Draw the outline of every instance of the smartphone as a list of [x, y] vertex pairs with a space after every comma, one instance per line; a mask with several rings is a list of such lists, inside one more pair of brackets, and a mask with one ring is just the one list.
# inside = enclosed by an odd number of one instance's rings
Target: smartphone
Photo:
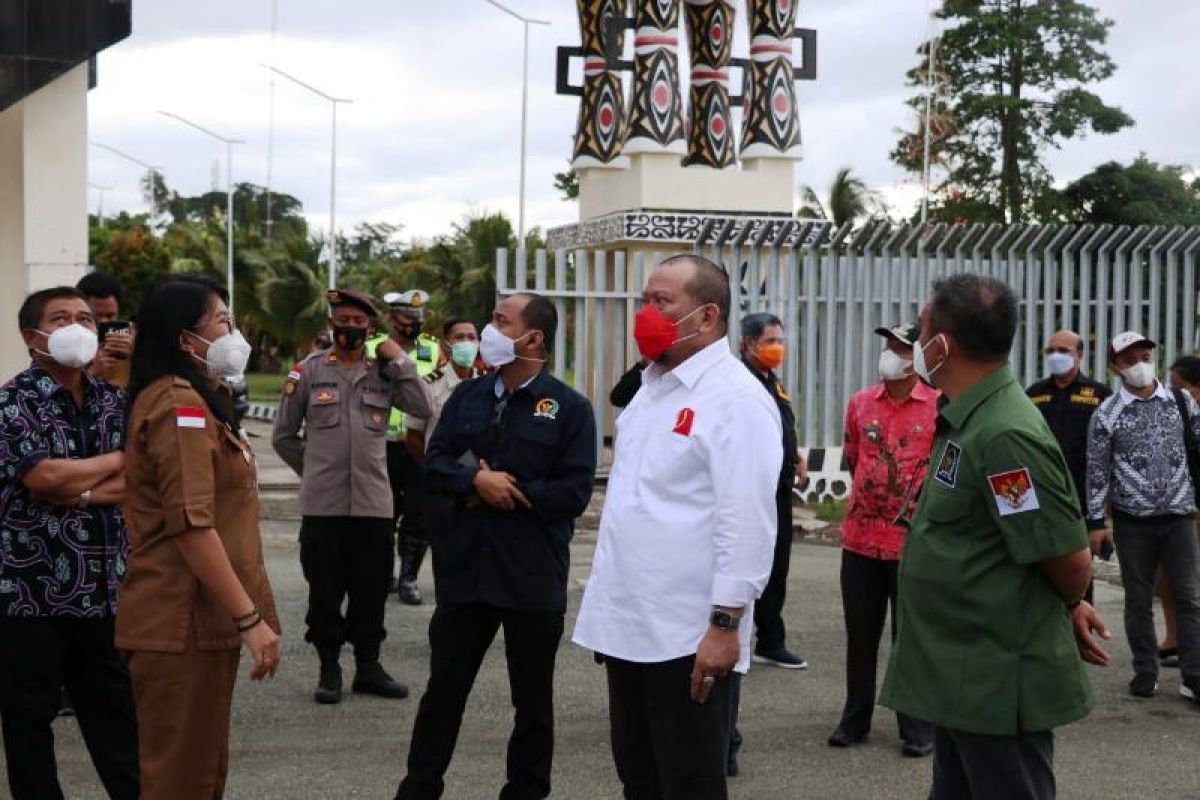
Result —
[[[132, 325], [130, 321], [126, 320], [116, 320], [107, 322], [101, 322], [97, 324], [97, 337], [102, 344], [108, 335], [113, 335], [128, 336], [132, 335]], [[124, 355], [114, 355], [115, 358], [123, 359]]]
[[1106, 562], [1110, 560], [1115, 550], [1115, 549], [1112, 539], [1106, 538], [1101, 546], [1100, 558]]

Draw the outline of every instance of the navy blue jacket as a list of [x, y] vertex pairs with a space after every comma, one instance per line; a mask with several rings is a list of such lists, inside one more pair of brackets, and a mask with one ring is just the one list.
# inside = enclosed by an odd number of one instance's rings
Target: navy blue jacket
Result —
[[[587, 400], [545, 371], [511, 395], [499, 413], [495, 373], [460, 384], [446, 404], [426, 452], [425, 468], [431, 494], [452, 501], [446, 518], [433, 534], [434, 564], [437, 602], [445, 606], [479, 603], [510, 609], [565, 612], [569, 549], [576, 519], [587, 508], [593, 489], [597, 459], [595, 418]], [[494, 470], [511, 473], [533, 508], [504, 511], [479, 503], [473, 483], [481, 459]]]

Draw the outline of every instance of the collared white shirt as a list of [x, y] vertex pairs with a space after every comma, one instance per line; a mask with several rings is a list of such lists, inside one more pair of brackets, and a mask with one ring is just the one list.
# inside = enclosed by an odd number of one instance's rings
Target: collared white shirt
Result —
[[669, 373], [653, 364], [642, 373], [643, 386], [616, 423], [615, 451], [592, 569], [572, 640], [596, 652], [633, 662], [658, 663], [694, 654], [708, 628], [713, 605], [745, 608], [739, 634], [741, 649], [737, 671], [748, 668], [753, 604], [765, 585], [771, 569], [777, 529], [775, 493], [782, 462], [782, 430], [778, 407], [762, 385], [731, 352], [724, 338], [697, 353]]
[[1143, 402], [1154, 399], [1164, 400], [1173, 403], [1174, 399], [1169, 391], [1162, 381], [1156, 380], [1156, 387], [1154, 392], [1146, 398], [1141, 398], [1129, 391], [1129, 390], [1123, 382], [1118, 392], [1120, 399], [1122, 408], [1125, 406], [1135, 402]]

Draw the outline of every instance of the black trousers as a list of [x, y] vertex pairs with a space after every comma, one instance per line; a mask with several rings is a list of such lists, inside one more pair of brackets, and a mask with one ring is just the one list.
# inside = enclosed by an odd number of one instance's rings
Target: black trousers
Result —
[[401, 574], [401, 579], [414, 580], [428, 546], [428, 540], [425, 530], [425, 514], [424, 501], [426, 493], [422, 467], [415, 462], [404, 443], [388, 441], [387, 446], [387, 468], [393, 500], [393, 526], [398, 521], [396, 552], [403, 573], [407, 566], [408, 574]]
[[64, 797], [58, 781], [52, 724], [59, 707], [62, 687], [67, 687], [84, 740], [107, 794], [115, 800], [137, 800], [139, 789], [136, 719], [128, 670], [115, 649], [113, 618], [0, 618], [0, 709], [9, 785], [13, 800], [60, 800]]
[[625, 800], [727, 800], [726, 770], [730, 704], [730, 678], [717, 678], [706, 704], [697, 703], [690, 698], [690, 684], [694, 655], [659, 663], [635, 663], [604, 656], [608, 682], [612, 749], [618, 776], [623, 784]]
[[[890, 605], [892, 621], [892, 637], [894, 641], [898, 562], [872, 558], [843, 549], [840, 575], [847, 643], [846, 660], [846, 701], [838, 728], [852, 735], [864, 735], [869, 732], [876, 701], [876, 670], [879, 645]], [[933, 737], [933, 725], [898, 713], [898, 727], [901, 740], [911, 744], [931, 744]]]
[[[390, 581], [391, 521], [385, 518], [304, 516], [300, 533], [302, 570], [309, 587], [306, 640], [320, 650], [336, 650], [346, 642], [353, 644], [357, 662], [364, 663], [378, 661], [381, 641], [387, 636], [384, 625], [385, 607]], [[345, 614], [341, 608], [347, 599]]]
[[988, 736], [937, 727], [934, 740], [935, 749], [930, 800], [1052, 800], [1057, 795], [1053, 764], [1054, 741], [1053, 732], [1021, 733], [1015, 736]]
[[786, 634], [782, 613], [786, 597], [786, 588], [793, 538], [791, 485], [781, 486], [776, 497], [778, 525], [772, 568], [768, 581], [754, 608], [754, 622], [756, 629], [756, 651], [764, 653], [784, 646]]
[[539, 800], [550, 795], [554, 721], [553, 682], [556, 656], [565, 618], [562, 612], [521, 611], [482, 605], [437, 606], [428, 629], [431, 648], [430, 677], [415, 720], [407, 762], [407, 774], [398, 788], [396, 800], [424, 800], [442, 797], [445, 776], [456, 745], [466, 703], [484, 657], [498, 630], [503, 627], [511, 701], [515, 710], [514, 726], [507, 747], [507, 782], [499, 794], [500, 800]]

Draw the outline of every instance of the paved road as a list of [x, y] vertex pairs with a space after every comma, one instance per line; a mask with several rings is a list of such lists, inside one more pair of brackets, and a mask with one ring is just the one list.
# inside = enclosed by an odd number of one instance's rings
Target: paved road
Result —
[[[881, 709], [872, 741], [852, 751], [832, 751], [823, 742], [837, 719], [842, 699], [841, 649], [844, 645], [837, 581], [838, 551], [829, 547], [796, 545], [786, 615], [795, 645], [813, 664], [806, 673], [756, 667], [743, 689], [743, 776], [732, 781], [733, 800], [853, 798], [922, 798], [928, 786], [930, 762], [901, 759], [892, 718]], [[275, 682], [256, 686], [243, 679], [236, 696], [229, 799], [391, 798], [400, 775], [417, 700], [387, 701], [352, 697], [337, 707], [318, 707], [309, 700], [316, 676], [315, 658], [302, 641], [305, 588], [298, 565], [294, 523], [267, 522], [268, 563], [286, 629], [284, 668]], [[1162, 697], [1137, 702], [1125, 694], [1127, 650], [1119, 633], [1113, 645], [1120, 667], [1094, 673], [1099, 706], [1088, 720], [1060, 731], [1057, 756], [1061, 798], [1200, 798], [1200, 712], [1177, 697], [1178, 674], [1168, 671]], [[554, 797], [578, 800], [618, 798], [620, 793], [608, 749], [606, 702], [603, 675], [588, 654], [566, 642], [560, 653], [557, 688], [558, 722]], [[488, 656], [466, 714], [458, 752], [448, 777], [447, 800], [492, 800], [501, 784], [511, 712], [500, 644]], [[389, 603], [385, 662], [396, 676], [419, 688], [427, 677], [426, 627], [431, 607], [408, 608]], [[60, 769], [68, 798], [103, 798], [73, 720], [56, 722]], [[583, 540], [574, 546], [569, 615], [575, 614], [593, 545]], [[1104, 584], [1098, 588], [1101, 611], [1110, 622], [1120, 622], [1120, 589]], [[353, 662], [347, 653], [342, 661], [349, 672]], [[429, 586], [428, 566], [422, 582]]]

